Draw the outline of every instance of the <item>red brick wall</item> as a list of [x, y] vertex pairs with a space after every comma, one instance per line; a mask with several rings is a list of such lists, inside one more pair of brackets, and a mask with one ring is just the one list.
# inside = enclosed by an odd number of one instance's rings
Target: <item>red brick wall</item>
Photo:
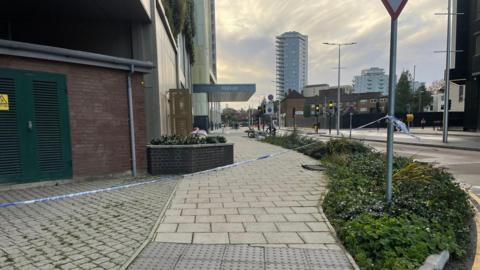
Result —
[[[293, 125], [293, 108], [295, 108], [295, 110], [299, 112], [303, 112], [304, 111], [305, 99], [287, 99], [289, 98], [285, 99], [281, 102], [281, 113], [285, 113], [286, 114], [285, 123], [287, 127], [292, 127]], [[305, 118], [301, 115], [296, 115], [295, 120], [296, 118], [296, 125], [298, 126], [302, 125], [300, 124], [303, 120]]]
[[[57, 73], [66, 75], [67, 83], [69, 113], [71, 134], [73, 170], [74, 178], [78, 178], [123, 173], [131, 169], [130, 140], [128, 117], [127, 82], [127, 71], [123, 71], [90, 66], [6, 56], [0, 56], [0, 68], [6, 68], [35, 71]], [[136, 144], [137, 168], [141, 171], [146, 169], [146, 136], [144, 98], [144, 91], [141, 85], [141, 74], [135, 74], [132, 80], [134, 109]]]

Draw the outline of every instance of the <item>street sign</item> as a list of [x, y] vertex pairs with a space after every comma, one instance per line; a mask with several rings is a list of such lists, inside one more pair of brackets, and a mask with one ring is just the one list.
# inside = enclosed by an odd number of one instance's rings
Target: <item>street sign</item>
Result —
[[274, 96], [270, 94], [269, 96], [268, 94], [268, 100], [272, 101], [274, 98]]
[[[398, 22], [397, 20], [408, 0], [382, 0], [383, 3], [391, 16], [390, 56], [389, 79], [389, 90], [388, 117], [394, 117], [395, 107], [395, 76], [391, 75], [396, 73], [397, 49], [397, 42]], [[387, 156], [386, 199], [388, 204], [390, 204], [392, 200], [392, 190], [393, 168], [393, 152], [394, 150], [393, 121], [389, 120], [387, 128]]]
[[382, 0], [383, 3], [387, 10], [390, 14], [392, 18], [392, 20], [396, 20], [398, 18], [406, 4], [407, 4], [408, 0]]
[[274, 113], [274, 103], [271, 101], [269, 101], [266, 105], [266, 114], [271, 115], [275, 114]]

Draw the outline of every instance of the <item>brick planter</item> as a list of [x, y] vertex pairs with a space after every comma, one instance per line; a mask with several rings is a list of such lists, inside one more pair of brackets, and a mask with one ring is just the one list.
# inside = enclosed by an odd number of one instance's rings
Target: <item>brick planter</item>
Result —
[[233, 163], [233, 143], [227, 143], [223, 144], [210, 144], [188, 145], [147, 145], [147, 156], [148, 172], [153, 175], [191, 173], [210, 169], [231, 164]]

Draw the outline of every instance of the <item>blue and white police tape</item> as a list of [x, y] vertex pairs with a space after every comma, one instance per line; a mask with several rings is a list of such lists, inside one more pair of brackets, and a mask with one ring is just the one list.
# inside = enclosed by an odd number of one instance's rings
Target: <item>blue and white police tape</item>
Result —
[[[129, 184], [115, 186], [87, 191], [72, 193], [41, 198], [23, 201], [10, 202], [4, 203], [0, 203], [0, 208], [32, 204], [66, 199], [106, 192], [110, 192], [122, 189], [134, 187], [143, 185], [156, 183], [162, 181], [172, 178], [173, 177], [168, 177], [168, 178], [152, 180]], [[189, 174], [179, 175], [184, 177], [189, 176], [193, 176], [226, 169], [235, 167], [250, 163], [257, 161], [263, 160], [286, 153], [292, 150], [284, 150], [264, 155], [253, 159], [237, 162], [232, 164], [198, 172]], [[295, 148], [294, 150], [300, 149], [316, 143], [316, 142], [304, 146]]]
[[410, 131], [406, 124], [399, 119], [394, 116], [391, 116], [387, 115], [385, 116], [380, 118], [374, 121], [368, 123], [359, 127], [355, 128], [355, 130], [364, 128], [371, 125], [381, 121], [385, 119], [387, 119], [393, 123], [394, 127], [400, 131], [400, 132], [410, 136], [418, 141], [422, 140], [421, 139], [410, 132]]

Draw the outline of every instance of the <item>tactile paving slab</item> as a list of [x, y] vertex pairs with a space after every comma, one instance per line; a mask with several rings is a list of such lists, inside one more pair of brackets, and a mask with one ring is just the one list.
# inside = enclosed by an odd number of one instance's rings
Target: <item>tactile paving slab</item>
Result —
[[315, 250], [305, 250], [306, 255], [310, 265], [316, 265], [326, 267], [343, 267], [343, 269], [350, 267], [350, 263], [345, 257], [343, 251], [337, 250]]
[[277, 247], [254, 247], [246, 245], [212, 245], [190, 244], [177, 244], [171, 243], [151, 242], [143, 251], [129, 268], [139, 270], [159, 269], [164, 270], [342, 270], [353, 269], [343, 250], [309, 249], [279, 248]]
[[265, 264], [262, 260], [262, 262], [252, 262], [234, 261], [236, 262], [229, 261], [225, 261], [223, 262], [222, 263], [221, 270], [265, 270]]
[[198, 244], [200, 245], [188, 245], [182, 257], [182, 258], [190, 260], [222, 260], [224, 253], [225, 253], [226, 245], [204, 245]]
[[265, 262], [264, 248], [258, 247], [253, 247], [246, 245], [229, 245], [226, 249], [224, 256], [224, 261], [247, 262]]
[[175, 268], [175, 270], [219, 270], [221, 265], [221, 260], [191, 260], [183, 259], [178, 262]]
[[307, 265], [308, 263], [307, 258], [303, 249], [281, 248], [265, 248], [265, 260], [267, 263], [284, 264]]

